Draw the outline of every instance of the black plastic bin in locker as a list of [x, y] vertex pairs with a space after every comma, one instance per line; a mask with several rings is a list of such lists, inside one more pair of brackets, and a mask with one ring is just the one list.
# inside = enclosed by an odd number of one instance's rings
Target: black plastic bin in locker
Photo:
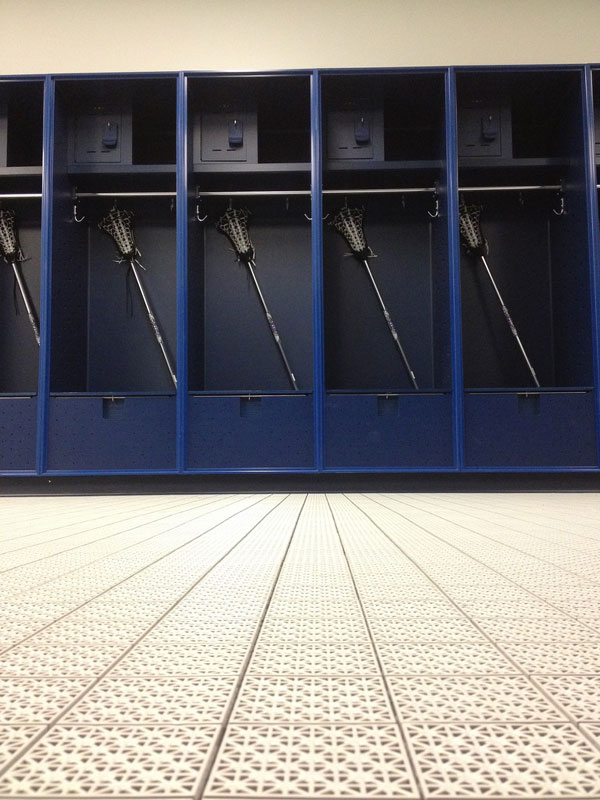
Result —
[[[589, 235], [586, 211], [586, 178], [582, 108], [582, 72], [577, 70], [466, 71], [457, 77], [460, 200], [468, 208], [479, 207], [481, 230], [488, 244], [485, 258], [517, 334], [512, 332], [482, 259], [462, 248], [461, 275], [463, 326], [463, 365], [465, 396], [465, 465], [470, 468], [596, 466], [598, 458], [595, 445], [594, 384], [591, 316]], [[479, 141], [474, 135], [473, 113], [479, 113]]]
[[[227, 76], [189, 79], [189, 139], [191, 146], [189, 184], [196, 189], [190, 202], [188, 241], [188, 349], [189, 355], [187, 469], [310, 469], [314, 467], [312, 272], [310, 205], [310, 83], [307, 75], [243, 78]], [[255, 252], [255, 276], [278, 333], [287, 365], [276, 342], [248, 265], [237, 257], [232, 241], [216, 227], [226, 213], [247, 213], [244, 224]]]
[[[53, 239], [51, 300], [52, 314], [47, 468], [51, 471], [170, 470], [175, 468], [176, 389], [170, 371], [176, 375], [176, 244], [175, 183], [175, 81], [171, 79], [57, 81], [55, 113]], [[147, 309], [128, 259], [122, 259], [114, 239], [98, 227], [111, 209], [132, 214], [134, 243], [139, 251], [135, 267], [151, 310]], [[151, 313], [159, 330], [156, 334], [150, 318]], [[162, 338], [166, 356], [156, 338]]]
[[[5, 224], [15, 231], [21, 251], [15, 264], [38, 331], [40, 311], [41, 192], [43, 81], [8, 80], [0, 82], [0, 202]], [[36, 466], [39, 355], [40, 351], [12, 263], [0, 258], [0, 471], [34, 471]]]
[[[325, 362], [325, 459], [327, 468], [447, 468], [453, 465], [449, 309], [449, 275], [446, 192], [445, 84], [443, 74], [400, 74], [347, 76], [335, 75], [323, 77], [324, 207], [323, 239]], [[398, 348], [362, 258], [352, 257], [347, 239], [335, 228], [336, 215], [344, 208], [362, 211], [362, 229], [375, 256], [366, 259], [407, 361]]]

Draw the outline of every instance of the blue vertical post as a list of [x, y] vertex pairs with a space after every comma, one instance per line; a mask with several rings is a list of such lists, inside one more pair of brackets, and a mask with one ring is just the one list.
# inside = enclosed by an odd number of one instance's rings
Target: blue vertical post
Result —
[[47, 464], [51, 342], [51, 308], [53, 188], [55, 84], [51, 76], [46, 76], [44, 90], [43, 121], [42, 178], [41, 226], [40, 300], [40, 355], [38, 385], [36, 470], [40, 474], [46, 471]]
[[188, 142], [187, 119], [187, 78], [184, 73], [179, 73], [177, 85], [177, 101], [176, 182], [177, 202], [176, 213], [177, 285], [176, 289], [177, 305], [177, 401], [176, 424], [176, 465], [179, 472], [184, 471], [187, 463], [186, 448], [187, 439], [188, 333], [187, 298], [188, 224]]
[[600, 388], [599, 384], [600, 372], [600, 236], [598, 210], [598, 196], [595, 154], [594, 105], [592, 73], [591, 66], [584, 67], [582, 78], [582, 103], [586, 189], [586, 200], [591, 301], [593, 369], [595, 393], [597, 455], [600, 454]]
[[323, 470], [325, 465], [324, 450], [324, 382], [323, 275], [322, 219], [323, 215], [322, 188], [321, 97], [321, 84], [319, 70], [313, 70], [311, 77], [311, 206], [312, 278], [313, 300], [313, 393], [314, 415], [314, 450], [315, 466], [318, 471]]
[[461, 289], [460, 272], [460, 249], [458, 215], [458, 167], [456, 89], [456, 79], [454, 69], [450, 68], [446, 74], [445, 108], [446, 112], [446, 166], [448, 223], [448, 247], [450, 278], [450, 321], [453, 411], [453, 436], [455, 469], [460, 470], [464, 468], [464, 413], [463, 390], [462, 337]]

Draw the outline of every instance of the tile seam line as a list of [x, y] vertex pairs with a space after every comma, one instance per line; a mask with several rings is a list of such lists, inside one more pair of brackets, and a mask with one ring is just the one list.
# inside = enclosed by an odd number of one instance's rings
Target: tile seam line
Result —
[[[235, 517], [240, 510], [185, 543], [166, 553], [103, 590], [79, 605], [71, 609], [45, 625], [4, 650], [0, 651], [0, 655], [3, 655], [60, 621], [116, 588], [131, 578], [136, 576], [150, 567], [169, 557], [180, 549], [194, 542], [220, 525]], [[140, 542], [128, 546], [115, 553], [121, 553], [131, 548], [174, 530], [186, 523], [181, 524], [155, 534]], [[42, 583], [33, 588], [46, 585], [84, 568], [80, 567]], [[29, 589], [20, 594], [29, 594]], [[96, 562], [91, 562], [86, 566], [90, 566]], [[254, 503], [247, 507], [249, 508], [256, 504]], [[266, 499], [266, 495], [260, 498]], [[103, 560], [100, 558], [95, 561]]]
[[[152, 523], [145, 521], [123, 530], [100, 537], [91, 541], [76, 545], [46, 556], [41, 557], [3, 570], [0, 570], [0, 575], [4, 575], [18, 569], [38, 563], [41, 561], [50, 561], [51, 559], [73, 551], [99, 543], [144, 526]], [[163, 520], [181, 513], [185, 513], [186, 510], [193, 510], [193, 501], [189, 501], [190, 508], [176, 511], [165, 510], [164, 516], [159, 517], [155, 522], [159, 522]], [[133, 519], [137, 519], [152, 514], [159, 514], [164, 512], [158, 510], [156, 511], [150, 511], [145, 514], [134, 515], [121, 521], [126, 523]], [[107, 526], [100, 525], [94, 528], [90, 528], [80, 533], [84, 534]], [[206, 504], [207, 505], [217, 501], [219, 497]], [[58, 541], [62, 538], [68, 537], [61, 537], [51, 541]], [[17, 552], [25, 547], [10, 552]], [[203, 504], [202, 508], [206, 507]], [[6, 553], [1, 554], [6, 556]]]
[[[412, 508], [418, 511], [422, 511], [423, 513], [427, 513], [434, 517], [438, 518], [444, 522], [450, 522], [460, 528], [461, 528], [469, 533], [474, 534], [483, 538], [491, 541], [503, 547], [513, 550], [526, 556], [536, 561], [538, 561], [551, 567], [562, 571], [570, 575], [572, 575], [583, 582], [589, 583], [592, 587], [600, 586], [600, 583], [594, 581], [573, 571], [566, 568], [561, 567], [545, 560], [529, 554], [512, 545], [505, 544], [491, 537], [476, 530], [467, 527], [461, 523], [455, 522], [432, 512], [426, 511], [423, 512], [423, 510], [409, 505], [411, 504], [405, 504]], [[417, 523], [401, 514], [393, 509], [387, 507], [382, 504], [379, 504], [384, 508], [393, 513], [397, 513], [405, 519], [412, 524], [418, 525], [421, 527], [419, 523]], [[579, 623], [587, 627], [591, 627], [588, 626], [579, 619], [575, 617], [572, 617], [572, 615], [559, 609], [561, 614], [570, 617]], [[478, 562], [490, 569], [497, 572], [501, 575], [507, 580], [513, 581], [509, 578], [483, 562]], [[466, 556], [473, 559], [479, 561], [472, 556], [467, 552], [456, 548]], [[372, 495], [362, 494], [360, 495], [375, 502], [379, 502], [372, 499]], [[429, 530], [430, 535], [437, 536], [437, 535], [430, 531]], [[515, 584], [524, 590], [524, 587], [519, 584]], [[549, 605], [553, 605], [547, 601], [543, 600]], [[594, 628], [589, 629], [597, 633]], [[455, 544], [451, 546], [456, 547]], [[446, 540], [440, 539], [442, 541]], [[425, 528], [422, 529], [426, 530]], [[600, 634], [599, 637], [600, 640]]]
[[[26, 544], [21, 547], [17, 547], [11, 550], [7, 550], [0, 553], [3, 556], [29, 549], [42, 545], [60, 541], [60, 540], [92, 531], [110, 524], [117, 524], [120, 522], [126, 522], [132, 519], [146, 514], [159, 513], [161, 504], [154, 510], [148, 511], [141, 514], [131, 514], [130, 510], [123, 512], [130, 515], [113, 523], [105, 523], [94, 528], [90, 528], [80, 532], [70, 533], [43, 542], [31, 544]], [[63, 530], [74, 525], [82, 524], [86, 520], [79, 520], [64, 526], [57, 526], [57, 528], [46, 529], [41, 531], [37, 531], [22, 537], [14, 537], [2, 540], [5, 542], [21, 540], [30, 536], [35, 536], [57, 530]], [[24, 562], [23, 566], [29, 563], [34, 563], [40, 559], [36, 559], [30, 562]], [[170, 510], [169, 505], [161, 510], [166, 512]], [[106, 514], [99, 519], [112, 515]], [[1, 574], [9, 570], [2, 570], [0, 573]], [[89, 512], [84, 512], [89, 518]], [[187, 501], [191, 503], [192, 501]]]
[[383, 667], [371, 628], [350, 562], [335, 515], [329, 501], [329, 496], [325, 496], [330, 516], [338, 538], [339, 543], [349, 574], [355, 594], [371, 644], [374, 655], [386, 693], [389, 704], [405, 750], [407, 761], [409, 765], [421, 800], [427, 800], [425, 788], [421, 783], [420, 777], [408, 743], [408, 738], [404, 730], [402, 722], [398, 713], [388, 681], [386, 673]]
[[264, 606], [244, 661], [239, 671], [225, 711], [221, 719], [219, 731], [213, 742], [212, 751], [209, 755], [198, 787], [192, 796], [192, 800], [203, 800], [205, 790], [211, 777], [223, 741], [245, 677], [268, 612], [279, 580], [291, 547], [298, 524], [307, 502], [308, 493], [306, 493], [298, 512], [282, 557]]
[[[578, 721], [568, 710], [563, 708], [509, 655], [505, 653], [501, 645], [493, 640], [452, 598], [447, 592], [438, 585], [418, 563], [415, 559], [411, 556], [397, 543], [371, 518], [367, 512], [345, 495], [348, 500], [393, 544], [426, 578], [429, 582], [433, 584], [451, 603], [487, 640], [493, 647], [517, 669], [519, 673], [535, 686], [550, 703], [554, 709], [565, 716], [568, 722], [572, 723], [580, 733], [596, 750], [600, 751], [600, 744], [594, 740], [583, 731]], [[416, 523], [412, 523], [429, 535], [439, 538], [422, 526]], [[547, 725], [554, 723], [539, 723]], [[448, 545], [457, 549], [454, 545]]]
[[[518, 517], [501, 511], [497, 511], [494, 507], [491, 513], [497, 513], [498, 515], [507, 517], [510, 519], [521, 519]], [[547, 515], [541, 514], [540, 516], [546, 519], [559, 523], [564, 522], [559, 518], [554, 517]], [[577, 534], [580, 538], [584, 538], [587, 540], [598, 541], [597, 537], [589, 536], [584, 536], [581, 534]], [[451, 498], [445, 501], [459, 506], [459, 503]], [[483, 510], [483, 507], [478, 505], [472, 505], [468, 506], [479, 510]], [[524, 512], [532, 515], [536, 512], [530, 511]], [[406, 496], [413, 496], [414, 493], [406, 493]], [[559, 528], [553, 530], [563, 531], [565, 529]], [[391, 493], [382, 493], [388, 496]], [[564, 532], [570, 532], [565, 530]], [[583, 524], [587, 524], [587, 522]]]
[[[139, 643], [191, 592], [196, 588], [207, 575], [211, 572], [246, 539], [259, 524], [283, 502], [290, 495], [285, 495], [274, 507], [270, 509], [239, 539], [220, 557], [164, 612], [156, 618], [146, 631], [142, 634], [101, 673], [93, 678], [87, 686], [64, 708], [50, 721], [44, 725], [43, 729], [13, 756], [0, 770], [0, 777], [4, 776], [7, 771], [23, 756], [35, 746], [48, 731], [57, 725], [63, 717], [101, 681]], [[269, 498], [273, 495], [267, 495], [255, 503], [251, 504], [250, 508]], [[215, 528], [234, 518], [235, 514], [213, 527]], [[196, 539], [202, 538], [208, 531], [199, 535]], [[187, 545], [182, 545], [178, 550]], [[191, 799], [191, 794], [186, 796]], [[145, 569], [153, 564], [149, 564]]]
[[[544, 541], [544, 536], [517, 530], [507, 525], [495, 522], [495, 524], [502, 528], [539, 541]], [[598, 549], [600, 555], [600, 543], [597, 537], [586, 537], [571, 531], [559, 529], [549, 529], [551, 530], [577, 537], [586, 541], [591, 541], [599, 544]], [[433, 507], [452, 513], [453, 509], [448, 509], [429, 499], [421, 502], [426, 503], [431, 503]], [[574, 552], [587, 554], [591, 552], [574, 547], [569, 548], [565, 545], [558, 544], [557, 546], [566, 548]], [[485, 522], [489, 522], [486, 518], [472, 514], [468, 511], [461, 512], [467, 516], [471, 516], [475, 519]], [[401, 502], [391, 493], [383, 493], [381, 494], [389, 499]], [[465, 503], [464, 507], [468, 509], [473, 509], [476, 511], [484, 511], [484, 509], [471, 506]], [[511, 519], [518, 520], [519, 518], [506, 515], [501, 515]], [[415, 503], [420, 499], [410, 497]], [[458, 508], [461, 508], [460, 504], [456, 503], [458, 513]], [[491, 514], [497, 513], [495, 512], [488, 512]], [[406, 502], [403, 498], [402, 502]], [[526, 522], [527, 520], [520, 520]]]

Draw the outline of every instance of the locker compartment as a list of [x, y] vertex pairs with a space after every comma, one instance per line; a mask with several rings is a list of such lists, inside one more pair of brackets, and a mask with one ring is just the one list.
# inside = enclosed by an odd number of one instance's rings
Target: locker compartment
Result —
[[[363, 98], [371, 98], [372, 116], [364, 116], [372, 142], [373, 157], [334, 157], [328, 149], [323, 178], [323, 262], [325, 369], [325, 450], [327, 467], [376, 468], [447, 466], [453, 464], [452, 443], [449, 295], [445, 147], [445, 100], [443, 76], [435, 74], [392, 74], [388, 75], [330, 76], [323, 77], [323, 135], [328, 144], [340, 142], [335, 125], [356, 125], [355, 115], [367, 107]], [[418, 430], [424, 435], [417, 441], [410, 432]], [[436, 444], [425, 429], [435, 431]], [[359, 244], [352, 238], [357, 228]]]
[[467, 467], [529, 467], [533, 468], [554, 467], [595, 467], [598, 461], [595, 434], [594, 391], [577, 392], [531, 392], [469, 393], [465, 394], [465, 463]]
[[34, 471], [36, 465], [37, 398], [33, 395], [14, 397], [3, 394], [0, 398], [0, 471]]
[[326, 401], [326, 464], [328, 468], [342, 467], [358, 469], [431, 468], [452, 467], [453, 455], [451, 394], [371, 394], [329, 394]]
[[53, 471], [91, 471], [134, 470], [139, 472], [175, 469], [175, 440], [176, 400], [174, 396], [60, 396], [52, 395], [49, 404], [48, 449], [48, 470]]
[[34, 471], [36, 466], [37, 400], [40, 349], [37, 340], [40, 328], [41, 254], [41, 191], [43, 81], [17, 79], [0, 81], [0, 212], [2, 216], [2, 248], [0, 254], [0, 470], [15, 471]]
[[475, 167], [465, 159], [459, 159], [460, 205], [480, 211], [479, 226], [484, 240], [483, 251], [469, 253], [463, 237], [461, 251], [461, 287], [463, 322], [463, 366], [465, 388], [537, 388], [536, 380], [542, 388], [579, 388], [593, 386], [590, 282], [585, 194], [585, 168], [580, 72], [470, 73], [457, 77], [459, 128], [463, 97], [471, 97], [474, 85], [482, 91], [502, 88], [511, 103], [513, 155], [498, 166], [491, 157]]
[[[176, 318], [175, 81], [163, 79], [117, 80], [57, 80], [54, 137], [54, 177], [51, 286], [50, 399], [48, 451], [48, 470], [175, 469]], [[100, 228], [111, 213], [116, 221], [112, 236]], [[86, 152], [106, 146], [109, 154]], [[122, 398], [111, 405], [101, 398]]]
[[313, 444], [313, 399], [311, 394], [300, 393], [292, 395], [282, 393], [271, 395], [190, 396], [188, 411], [188, 464], [193, 468], [224, 469], [311, 469], [314, 463]]
[[[187, 469], [312, 467], [313, 461], [312, 389], [313, 353], [311, 222], [304, 216], [310, 212], [310, 88], [307, 76], [255, 78], [189, 78], [189, 116], [192, 170], [187, 179], [196, 192], [190, 203], [188, 235], [188, 380], [189, 400]], [[249, 238], [237, 243], [239, 252], [248, 252], [247, 260], [237, 254], [231, 237], [241, 224]], [[230, 155], [205, 150], [212, 145], [232, 148]]]

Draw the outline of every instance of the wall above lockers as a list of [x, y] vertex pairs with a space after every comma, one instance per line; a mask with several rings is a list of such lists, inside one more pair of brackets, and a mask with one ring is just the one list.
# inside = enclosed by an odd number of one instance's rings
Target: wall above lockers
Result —
[[342, 67], [366, 67], [458, 65], [590, 63], [598, 61], [598, 31], [600, 27], [600, 4], [595, 0], [503, 0], [492, 3], [479, 0], [317, 0], [259, 0], [233, 4], [215, 0], [170, 0], [168, 6], [161, 0], [18, 0], [0, 0], [3, 41], [0, 56], [0, 75], [93, 72], [137, 72], [183, 70], [223, 70], [242, 71]]

